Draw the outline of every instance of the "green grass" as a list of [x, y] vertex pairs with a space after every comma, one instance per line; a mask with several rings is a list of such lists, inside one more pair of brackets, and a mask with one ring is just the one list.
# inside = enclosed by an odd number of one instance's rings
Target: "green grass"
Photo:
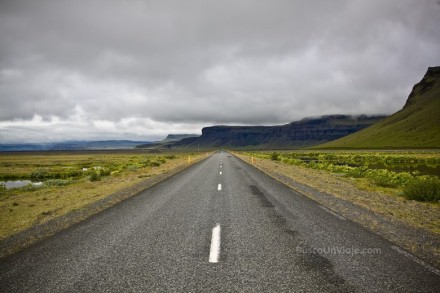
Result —
[[426, 77], [418, 84], [414, 88], [407, 103], [403, 109], [379, 122], [363, 130], [337, 140], [317, 146], [311, 148], [320, 149], [377, 149], [400, 148], [440, 148], [440, 79], [439, 74], [434, 76]]

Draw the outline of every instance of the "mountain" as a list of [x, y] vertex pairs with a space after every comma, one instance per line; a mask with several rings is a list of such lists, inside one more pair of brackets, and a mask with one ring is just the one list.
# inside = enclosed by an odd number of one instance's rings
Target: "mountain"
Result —
[[160, 141], [156, 141], [152, 143], [150, 142], [142, 144], [137, 145], [136, 148], [143, 149], [141, 148], [157, 149], [170, 148], [170, 146], [179, 141], [183, 139], [187, 139], [196, 138], [200, 136], [201, 135], [195, 134], [168, 134], [167, 137]]
[[430, 67], [421, 81], [414, 86], [403, 108], [387, 118], [361, 131], [332, 142], [318, 146], [317, 148], [440, 148], [440, 67]]
[[140, 144], [148, 145], [152, 142], [145, 142], [125, 140], [107, 140], [105, 141], [72, 141], [62, 142], [40, 143], [4, 144], [0, 144], [0, 151], [50, 151], [73, 150], [94, 150], [117, 149], [131, 149], [135, 147]]
[[195, 137], [199, 137], [201, 135], [195, 134], [168, 134], [166, 138], [161, 141], [162, 142], [167, 142], [178, 141], [185, 138]]
[[215, 126], [203, 128], [201, 137], [186, 138], [179, 141], [164, 145], [164, 147], [171, 148], [215, 148], [222, 147], [256, 149], [277, 149], [300, 148], [315, 145], [337, 139], [365, 128], [383, 119], [386, 116], [367, 116], [330, 115], [316, 118], [306, 118], [286, 125], [270, 126]]

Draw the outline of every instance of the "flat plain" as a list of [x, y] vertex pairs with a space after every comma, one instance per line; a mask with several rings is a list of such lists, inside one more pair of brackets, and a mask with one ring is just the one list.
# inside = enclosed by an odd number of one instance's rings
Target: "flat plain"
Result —
[[[147, 151], [129, 150], [116, 151], [59, 152], [0, 153], [0, 160], [0, 191], [0, 240], [24, 230], [32, 226], [43, 223], [72, 211], [80, 209], [89, 204], [148, 179], [178, 167], [186, 165], [206, 155], [194, 153], [152, 153]], [[8, 189], [4, 186], [6, 182], [25, 181], [29, 184], [22, 187]]]

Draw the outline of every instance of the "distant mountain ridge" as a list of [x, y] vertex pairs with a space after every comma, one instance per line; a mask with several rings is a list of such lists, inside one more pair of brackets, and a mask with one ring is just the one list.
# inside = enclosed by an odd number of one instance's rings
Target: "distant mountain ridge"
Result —
[[71, 141], [61, 142], [39, 143], [26, 143], [4, 144], [0, 144], [0, 151], [51, 151], [74, 150], [94, 150], [117, 149], [131, 149], [135, 147], [140, 144], [147, 145], [152, 143], [148, 142], [125, 140], [104, 140], [102, 141]]
[[414, 86], [404, 106], [401, 110], [372, 126], [368, 128], [335, 141], [318, 146], [317, 148], [423, 148], [440, 148], [440, 66], [435, 67], [429, 67], [421, 81]]
[[168, 148], [212, 148], [225, 147], [255, 149], [277, 149], [300, 148], [315, 145], [337, 139], [365, 128], [387, 117], [382, 115], [371, 116], [361, 115], [357, 116], [343, 115], [329, 115], [316, 118], [307, 118], [284, 125], [270, 126], [215, 126], [203, 128], [201, 137], [187, 138], [165, 145]]
[[201, 135], [195, 134], [168, 134], [166, 138], [161, 141], [161, 142], [165, 142], [178, 141], [185, 138], [195, 137], [199, 137]]

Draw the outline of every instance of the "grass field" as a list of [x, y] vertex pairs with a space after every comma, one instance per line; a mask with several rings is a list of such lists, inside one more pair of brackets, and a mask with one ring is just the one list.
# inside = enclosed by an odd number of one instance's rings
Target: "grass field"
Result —
[[0, 184], [0, 240], [32, 226], [49, 220], [85, 206], [144, 180], [177, 167], [188, 164], [188, 156], [192, 162], [207, 155], [192, 153], [149, 153], [145, 151], [112, 151], [96, 152], [46, 153], [0, 153], [0, 181], [21, 180], [29, 180], [33, 182], [42, 182], [40, 186], [28, 185], [20, 188], [6, 189], [4, 184]]

